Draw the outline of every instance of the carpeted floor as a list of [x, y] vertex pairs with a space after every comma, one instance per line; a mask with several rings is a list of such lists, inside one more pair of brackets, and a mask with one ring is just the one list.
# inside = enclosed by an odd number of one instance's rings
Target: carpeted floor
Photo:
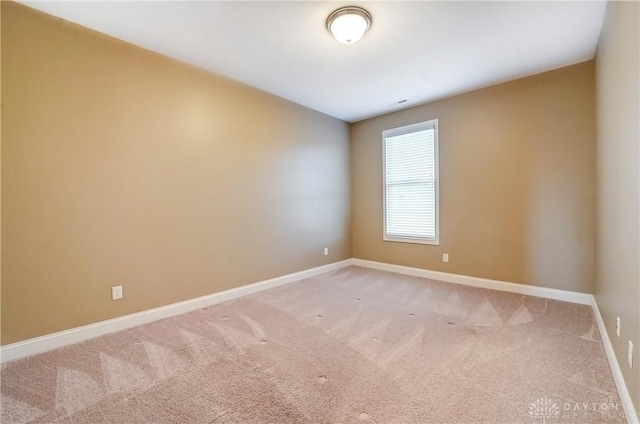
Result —
[[172, 318], [3, 365], [1, 375], [1, 423], [369, 423], [623, 423], [624, 415], [590, 307], [525, 296], [461, 286], [350, 266], [334, 272]]

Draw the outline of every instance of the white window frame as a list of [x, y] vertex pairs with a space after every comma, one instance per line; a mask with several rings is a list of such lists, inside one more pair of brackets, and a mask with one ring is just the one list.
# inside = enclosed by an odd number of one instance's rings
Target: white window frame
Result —
[[[383, 193], [383, 241], [436, 245], [440, 245], [439, 238], [440, 234], [439, 229], [439, 142], [438, 119], [426, 121], [382, 131], [382, 163], [383, 171], [382, 175]], [[387, 137], [397, 136], [428, 129], [433, 126], [435, 130], [434, 135], [434, 157], [435, 211], [435, 237], [433, 240], [419, 237], [405, 237], [389, 236], [387, 233], [387, 182], [386, 178], [387, 174], [386, 169], [386, 141]]]

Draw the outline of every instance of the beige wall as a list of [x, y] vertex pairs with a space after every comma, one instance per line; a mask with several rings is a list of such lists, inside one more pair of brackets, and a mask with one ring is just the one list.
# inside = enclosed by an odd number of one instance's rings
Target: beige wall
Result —
[[[207, 294], [351, 257], [349, 242], [349, 161], [348, 124], [289, 102], [12, 3], [2, 2], [2, 344], [9, 343]], [[124, 300], [110, 301], [110, 286], [124, 285]], [[330, 256], [323, 256], [323, 247], [330, 247]]]
[[[610, 2], [608, 4], [604, 25], [597, 52], [597, 112], [598, 116], [597, 169], [597, 208], [596, 277], [595, 296], [627, 385], [634, 401], [636, 410], [640, 412], [640, 217], [640, 28], [640, 8], [638, 2]], [[635, 348], [635, 361], [633, 370], [627, 364], [627, 348], [629, 339], [633, 341]], [[615, 316], [621, 317], [621, 338], [615, 336]]]
[[[1, 195], [2, 167], [2, 154], [1, 150], [2, 142], [2, 124], [2, 108], [0, 104], [0, 221], [1, 223], [2, 209]], [[0, 326], [1, 328], [2, 303], [2, 299], [1, 295], [2, 291], [1, 286], [2, 288], [2, 256], [1, 252], [2, 242], [2, 229], [0, 224]], [[2, 30], [2, 7], [0, 7], [0, 35]], [[1, 104], [1, 79], [1, 70], [2, 66], [0, 61], [0, 102]], [[1, 41], [0, 44], [0, 58], [2, 57], [1, 52]], [[1, 333], [0, 336], [1, 339]]]
[[[434, 270], [582, 292], [591, 292], [593, 282], [595, 130], [594, 65], [593, 61], [476, 91], [354, 124], [351, 133], [352, 244], [354, 257]], [[387, 242], [383, 241], [381, 134], [382, 130], [439, 118], [440, 178], [440, 246]], [[449, 253], [450, 263], [441, 262], [443, 252]]]

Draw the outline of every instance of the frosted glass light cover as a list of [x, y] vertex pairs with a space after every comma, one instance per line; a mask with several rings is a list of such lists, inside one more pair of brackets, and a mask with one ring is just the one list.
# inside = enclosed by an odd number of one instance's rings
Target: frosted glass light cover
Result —
[[355, 14], [345, 14], [337, 17], [330, 25], [330, 30], [337, 41], [343, 44], [351, 44], [355, 43], [361, 39], [368, 28], [369, 24], [362, 16]]

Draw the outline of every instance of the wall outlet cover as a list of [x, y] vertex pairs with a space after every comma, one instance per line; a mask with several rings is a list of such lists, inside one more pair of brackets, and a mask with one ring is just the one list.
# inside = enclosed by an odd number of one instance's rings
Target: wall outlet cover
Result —
[[115, 286], [113, 287], [112, 288], [112, 300], [118, 300], [123, 298], [123, 290], [122, 286]]

